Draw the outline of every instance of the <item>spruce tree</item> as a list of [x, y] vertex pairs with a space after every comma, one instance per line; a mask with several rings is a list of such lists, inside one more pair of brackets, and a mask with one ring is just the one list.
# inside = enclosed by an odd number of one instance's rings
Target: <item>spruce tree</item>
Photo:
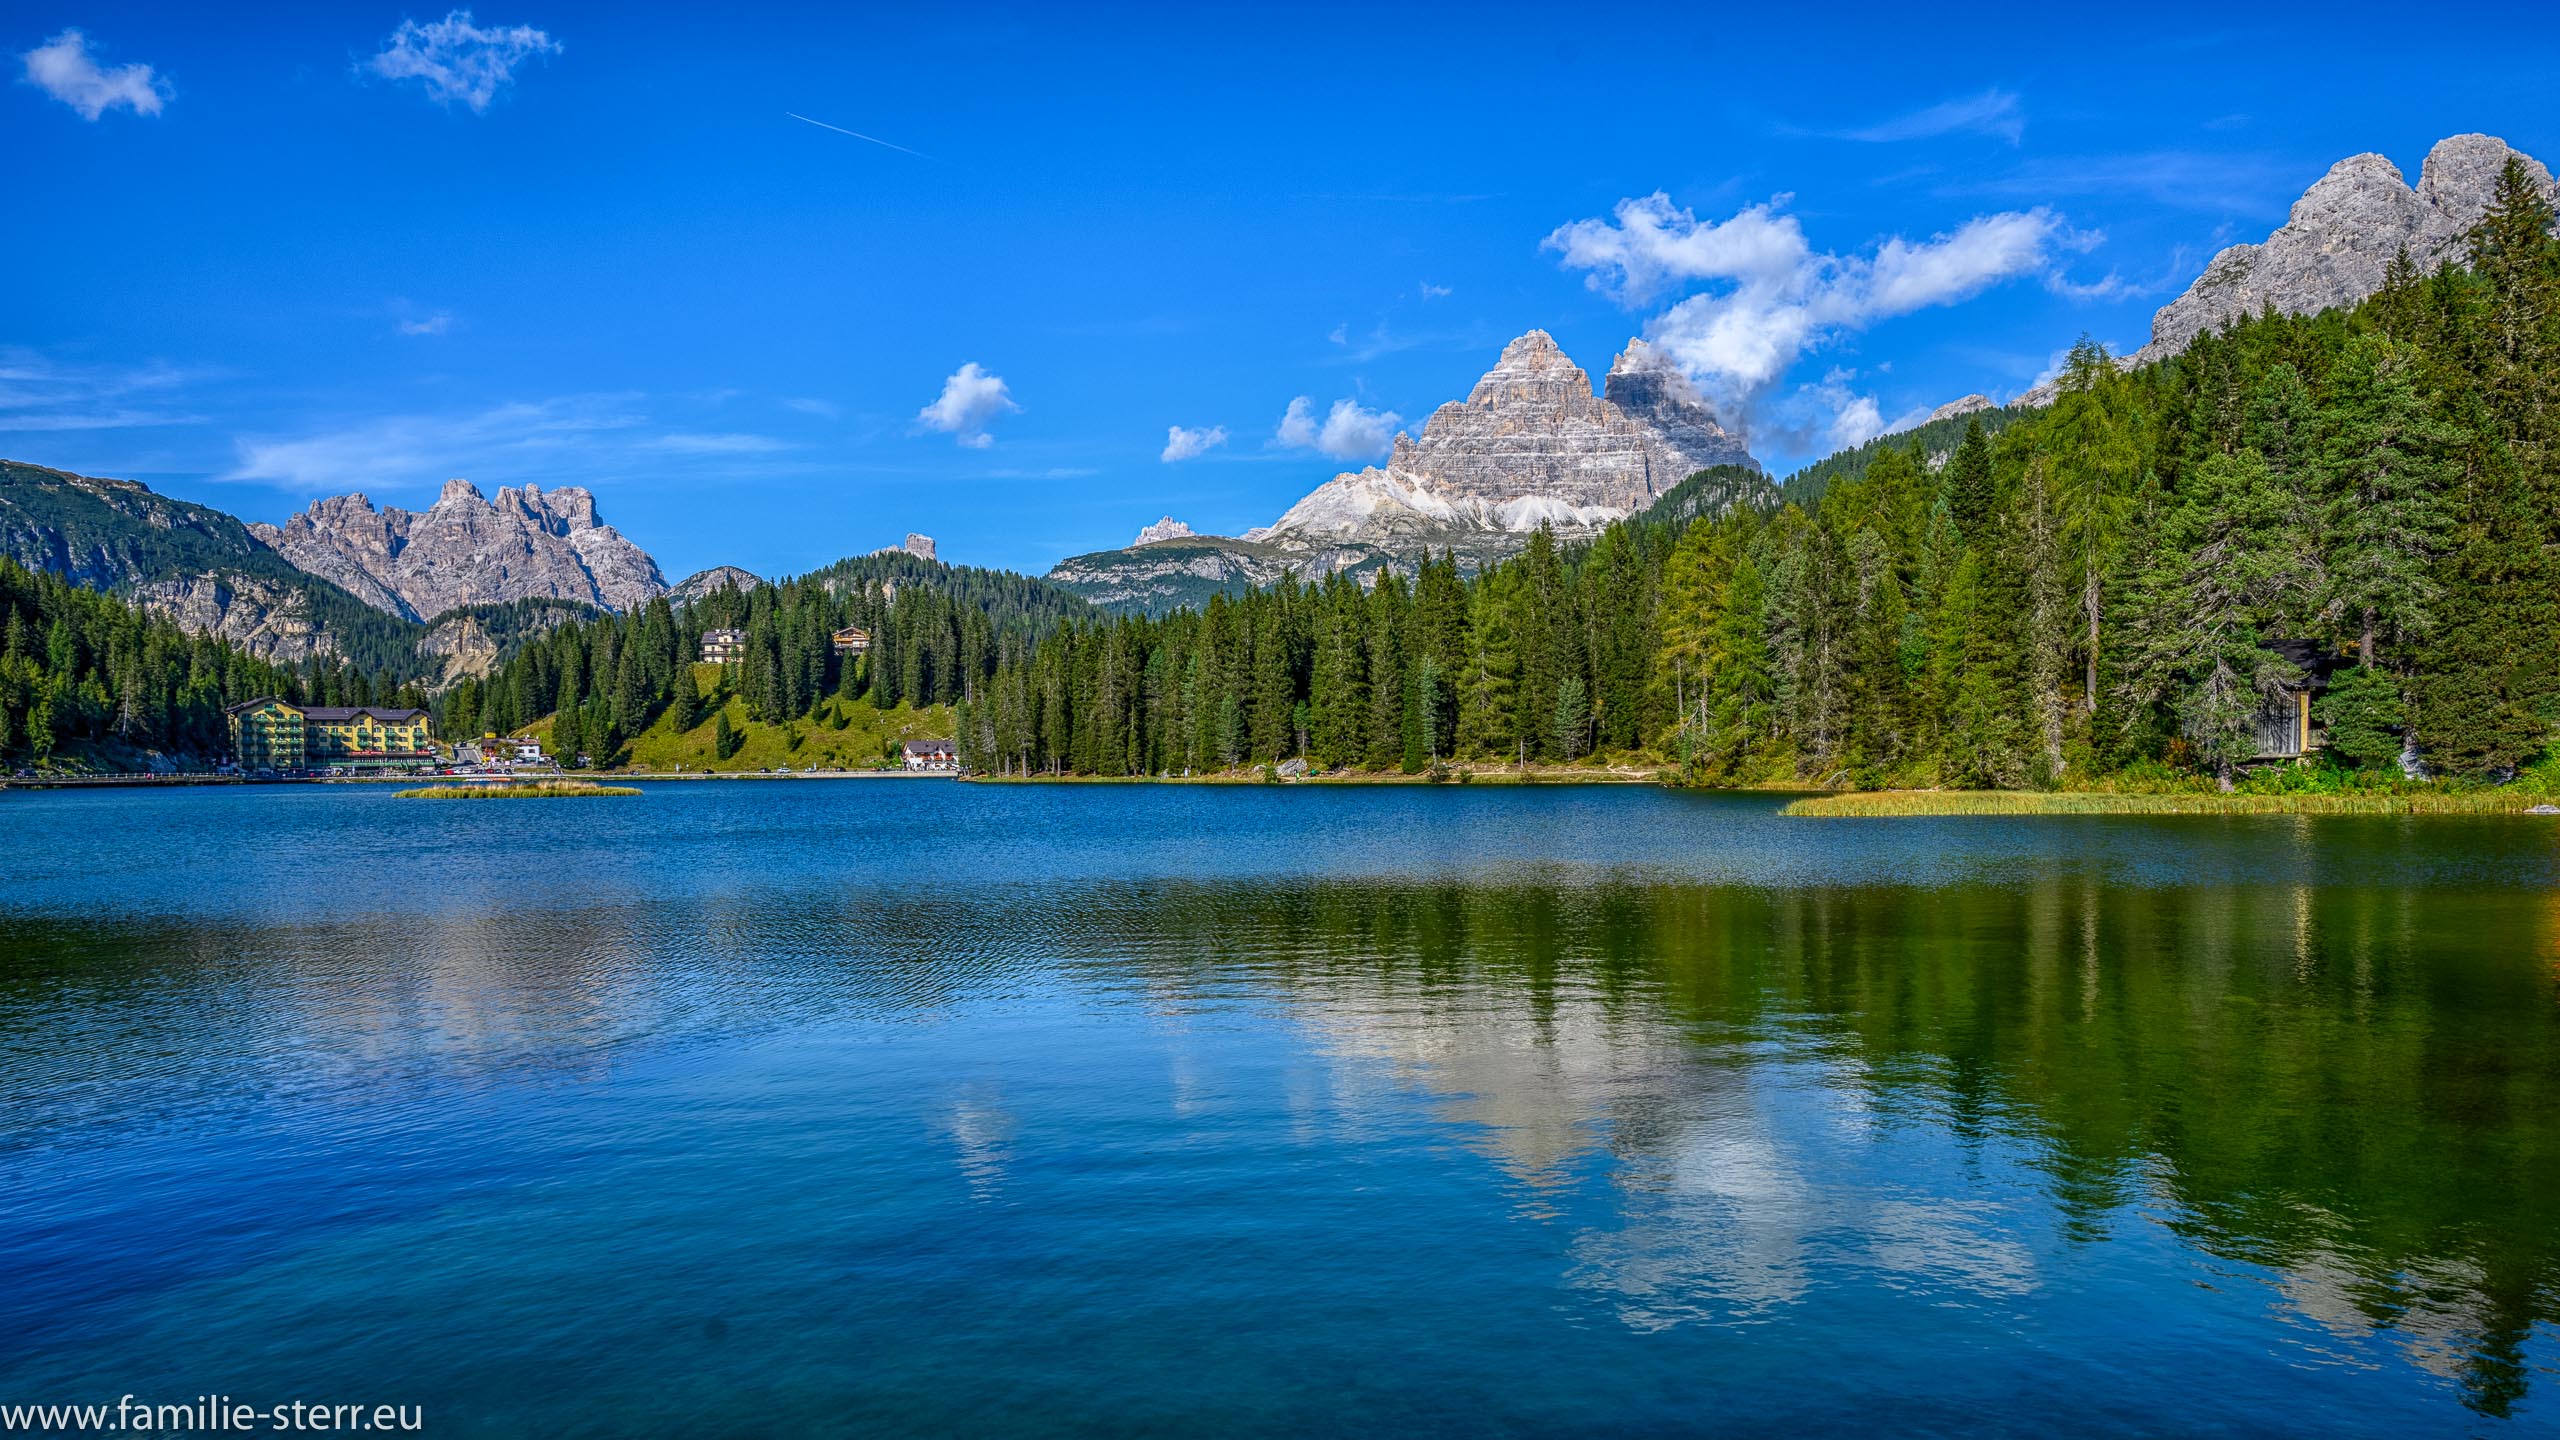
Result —
[[2443, 499], [2456, 474], [2450, 456], [2458, 439], [2417, 389], [2409, 360], [2387, 341], [2365, 336], [2351, 343], [2333, 378], [2332, 398], [2321, 417], [2325, 435], [2314, 466], [2320, 526], [2321, 613], [2356, 643], [2361, 666], [2375, 663], [2377, 637], [2418, 638], [2430, 630], [2440, 590], [2432, 572], [2449, 530]]

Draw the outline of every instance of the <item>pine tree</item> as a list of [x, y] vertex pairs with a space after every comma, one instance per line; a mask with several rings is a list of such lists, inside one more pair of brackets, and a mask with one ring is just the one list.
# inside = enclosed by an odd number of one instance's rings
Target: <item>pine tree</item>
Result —
[[679, 666], [670, 683], [669, 701], [666, 712], [670, 729], [677, 735], [687, 734], [698, 725], [700, 718], [700, 699], [694, 676], [689, 667]]
[[1456, 752], [1474, 758], [1508, 759], [1514, 752], [1518, 658], [1511, 625], [1509, 599], [1498, 578], [1487, 578], [1475, 586], [1473, 618], [1468, 631], [1469, 646], [1461, 674]]
[[1570, 675], [1561, 682], [1551, 721], [1555, 751], [1566, 761], [1577, 759], [1587, 750], [1591, 717], [1586, 687], [1580, 675]]
[[2256, 754], [2255, 728], [2258, 714], [2301, 677], [2298, 668], [2266, 644], [2273, 620], [2301, 585], [2298, 538], [2290, 533], [2295, 507], [2254, 451], [2235, 456], [2216, 456], [2197, 469], [2179, 503], [2169, 511], [2131, 599], [2132, 652], [2125, 680], [2135, 701], [2144, 705], [2166, 704], [2203, 765], [2227, 783], [2237, 765]]
[[2430, 630], [2440, 590], [2431, 572], [2450, 528], [2442, 500], [2456, 473], [2448, 458], [2458, 439], [2417, 390], [2408, 359], [2388, 342], [2367, 336], [2351, 343], [2333, 379], [2332, 400], [2321, 416], [2325, 436], [2314, 465], [2321, 532], [2321, 614], [2357, 641], [2360, 665], [2374, 664], [2378, 634], [2400, 639], [2422, 637]]

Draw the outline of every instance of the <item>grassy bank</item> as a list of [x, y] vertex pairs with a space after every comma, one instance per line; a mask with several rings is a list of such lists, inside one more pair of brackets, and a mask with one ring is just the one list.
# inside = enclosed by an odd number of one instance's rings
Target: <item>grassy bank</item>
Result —
[[[743, 700], [719, 691], [720, 666], [693, 666], [698, 693], [705, 700], [699, 723], [679, 733], [664, 714], [625, 745], [615, 761], [615, 768], [657, 773], [748, 772], [779, 768], [850, 770], [896, 768], [901, 742], [912, 739], [951, 739], [956, 733], [956, 716], [949, 706], [876, 708], [869, 700], [825, 700], [815, 715], [777, 724], [749, 720]], [[724, 759], [713, 758], [718, 714], [725, 713], [739, 741], [736, 751]], [[550, 724], [548, 718], [530, 728], [549, 744]]]
[[554, 781], [476, 784], [418, 787], [397, 792], [396, 798], [413, 798], [437, 800], [465, 799], [469, 800], [590, 797], [597, 796], [635, 796], [643, 793], [638, 787], [601, 785], [585, 781]]
[[2447, 790], [2439, 791], [2251, 794], [2206, 792], [2162, 793], [1956, 791], [1879, 791], [1827, 795], [1797, 800], [1784, 808], [1784, 815], [1819, 817], [1865, 817], [1999, 815], [2199, 815], [2238, 814], [2352, 815], [2517, 813], [2550, 801], [2547, 796], [2510, 790]]
[[1284, 780], [1269, 771], [1269, 767], [1249, 767], [1181, 775], [1099, 776], [1077, 775], [972, 775], [973, 783], [1119, 785], [1143, 784], [1208, 785], [1304, 784], [1326, 786], [1474, 785], [1482, 786], [1663, 784], [1670, 773], [1657, 768], [1541, 765], [1524, 768], [1507, 766], [1497, 768], [1443, 767], [1441, 773], [1355, 770], [1313, 772]]

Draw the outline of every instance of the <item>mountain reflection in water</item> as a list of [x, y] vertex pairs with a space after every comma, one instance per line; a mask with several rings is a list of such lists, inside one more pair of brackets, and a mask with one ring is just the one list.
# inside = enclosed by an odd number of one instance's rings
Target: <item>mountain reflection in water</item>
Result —
[[[2560, 904], [2530, 830], [2453, 830], [2412, 884], [2374, 883], [2410, 831], [2199, 828], [2196, 843], [2297, 851], [2230, 878], [2144, 875], [2160, 832], [2107, 832], [2091, 853], [1968, 865], [1945, 854], [1850, 875], [1682, 879], [1672, 843], [1690, 812], [1630, 794], [1624, 819], [1672, 828], [1663, 853], [1575, 863], [1565, 822], [1556, 866], [1429, 857], [1387, 864], [985, 866], [889, 842], [822, 872], [778, 824], [772, 870], [666, 882], [615, 858], [578, 889], [291, 908], [219, 894], [107, 895], [96, 908], [0, 901], [0, 1162], [16, 1179], [0, 1218], [0, 1399], [45, 1398], [164, 1364], [220, 1379], [313, 1358], [327, 1322], [249, 1296], [323, 1263], [403, 1294], [382, 1268], [415, 1226], [443, 1237], [406, 1263], [430, 1273], [444, 1256], [502, 1292], [571, 1259], [461, 1257], [531, 1185], [622, 1208], [658, 1263], [710, 1251], [723, 1281], [791, 1311], [819, 1278], [852, 1307], [927, 1305], [929, 1333], [872, 1334], [850, 1315], [802, 1322], [899, 1364], [796, 1382], [873, 1418], [1080, 1428], [1048, 1403], [1044, 1328], [1084, 1316], [1082, 1361], [1190, 1417], [1270, 1388], [1247, 1427], [1333, 1413], [1252, 1361], [1253, 1347], [1331, 1364], [1446, 1307], [1508, 1307], [1459, 1353], [1408, 1363], [1528, 1427], [1692, 1416], [1694, 1342], [1776, 1346], [1774, 1368], [1809, 1378], [1849, 1354], [1921, 1348], [1934, 1309], [2001, 1395], [2039, 1364], [2102, 1368], [2079, 1428], [2140, 1428], [2131, 1394], [2175, 1404], [2184, 1356], [2265, 1392], [2192, 1412], [2196, 1423], [2331, 1424], [2292, 1393], [2403, 1407], [2347, 1412], [2376, 1428], [2540, 1413], [2560, 1287]], [[1505, 1389], [1535, 1343], [1627, 1378], [1661, 1358], [1660, 1403], [1564, 1381], [1534, 1400]], [[1954, 1380], [1872, 1360], [1925, 1429], [1980, 1402]], [[1128, 1352], [1180, 1311], [1204, 1355], [1196, 1394]], [[1802, 1393], [1747, 1392], [1736, 1412], [1759, 1424], [1824, 1414]], [[923, 1376], [965, 1361], [994, 1397], [958, 1410]], [[1251, 1342], [1196, 1319], [1210, 1303], [1270, 1310]], [[624, 1279], [623, 1306], [675, 1313], [682, 1284]], [[1485, 825], [1536, 823], [1541, 796], [1480, 810]], [[1406, 824], [1414, 801], [1393, 796], [1342, 824]], [[455, 1396], [508, 1383], [467, 1366], [437, 1370]], [[943, 1237], [889, 1266], [879, 1234]], [[491, 1402], [498, 1428], [530, 1427], [540, 1407]], [[1716, 824], [1786, 830], [1759, 810], [1725, 810]], [[661, 1348], [621, 1364], [708, 1363]], [[188, 1335], [210, 1302], [237, 1322]]]

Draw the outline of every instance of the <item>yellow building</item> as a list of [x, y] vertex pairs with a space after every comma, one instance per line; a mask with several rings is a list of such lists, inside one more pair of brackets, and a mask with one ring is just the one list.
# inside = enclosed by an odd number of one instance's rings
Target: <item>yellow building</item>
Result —
[[228, 712], [234, 754], [243, 769], [294, 770], [327, 767], [369, 768], [413, 765], [435, 759], [426, 711], [373, 706], [353, 707], [297, 706], [271, 696], [231, 707]]

